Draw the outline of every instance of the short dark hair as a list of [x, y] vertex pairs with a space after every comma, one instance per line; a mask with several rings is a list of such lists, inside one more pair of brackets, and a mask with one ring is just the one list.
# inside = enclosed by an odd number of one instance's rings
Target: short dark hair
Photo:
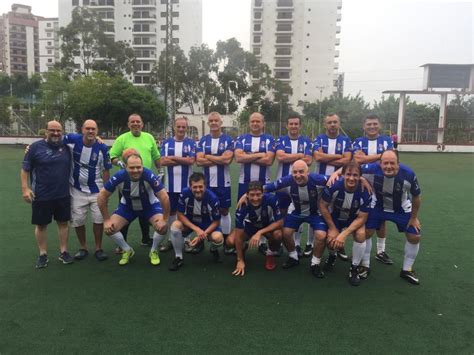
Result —
[[345, 174], [346, 171], [352, 169], [356, 170], [358, 171], [360, 176], [362, 176], [362, 170], [360, 166], [355, 160], [351, 160], [343, 166], [342, 170], [342, 174]]
[[300, 124], [301, 122], [301, 115], [297, 113], [290, 113], [287, 118], [287, 122], [291, 119], [297, 118], [298, 119], [299, 119]]
[[248, 185], [247, 192], [248, 192], [252, 190], [259, 190], [263, 192], [263, 184], [259, 181], [250, 181]]
[[380, 119], [378, 115], [374, 113], [371, 113], [369, 114], [365, 117], [364, 122], [367, 120], [370, 120], [375, 119], [380, 121]]
[[204, 174], [201, 172], [194, 172], [190, 175], [189, 180], [189, 185], [191, 185], [193, 181], [194, 182], [204, 181], [205, 184], [206, 182], [206, 180]]
[[385, 151], [381, 153], [380, 160], [381, 161], [383, 157], [383, 156], [386, 152], [391, 151], [394, 153], [395, 153], [397, 159], [397, 163], [401, 162], [399, 160], [399, 155], [397, 150], [394, 150], [389, 149], [385, 150]]

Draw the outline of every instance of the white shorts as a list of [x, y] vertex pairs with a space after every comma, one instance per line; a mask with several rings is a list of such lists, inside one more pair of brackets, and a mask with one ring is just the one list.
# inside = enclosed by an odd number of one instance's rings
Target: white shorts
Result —
[[71, 227], [77, 227], [82, 226], [86, 224], [88, 210], [90, 209], [92, 222], [95, 224], [103, 224], [103, 218], [98, 207], [97, 203], [97, 199], [98, 193], [93, 193], [93, 194], [80, 191], [73, 187], [70, 188], [71, 200]]

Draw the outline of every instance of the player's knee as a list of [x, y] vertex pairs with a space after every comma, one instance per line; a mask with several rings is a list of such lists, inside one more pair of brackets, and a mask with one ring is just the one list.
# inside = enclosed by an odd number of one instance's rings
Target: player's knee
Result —
[[272, 234], [272, 239], [275, 241], [281, 241], [283, 237], [283, 234], [281, 229], [277, 229], [279, 230], [275, 230]]
[[365, 238], [368, 239], [369, 239], [374, 235], [375, 231], [374, 229], [366, 229]]
[[224, 240], [223, 235], [221, 232], [213, 232], [211, 235], [211, 241], [216, 244], [222, 244]]
[[420, 235], [416, 235], [408, 233], [407, 232], [406, 237], [407, 241], [411, 244], [418, 244], [420, 242], [421, 238], [421, 236]]
[[355, 231], [354, 236], [355, 241], [359, 242], [360, 243], [364, 242], [366, 237], [366, 231], [364, 227], [362, 227]]
[[232, 233], [226, 238], [225, 243], [228, 248], [231, 248], [235, 247], [235, 235], [236, 234]]
[[220, 214], [223, 216], [227, 216], [229, 213], [229, 209], [225, 208], [221, 208], [220, 210]]
[[174, 220], [170, 227], [171, 230], [180, 231], [184, 230], [183, 229], [183, 225], [182, 222], [181, 222], [177, 220]]
[[327, 237], [327, 233], [324, 231], [319, 231], [319, 230], [315, 233], [315, 237], [317, 241], [321, 242], [325, 242]]

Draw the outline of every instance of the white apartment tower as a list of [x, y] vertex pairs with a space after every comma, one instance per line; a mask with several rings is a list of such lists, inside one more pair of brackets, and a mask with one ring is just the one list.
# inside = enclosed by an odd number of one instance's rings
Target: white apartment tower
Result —
[[38, 30], [39, 52], [39, 69], [41, 73], [47, 72], [53, 67], [55, 63], [59, 62], [59, 51], [58, 22], [58, 18], [46, 18], [38, 20]]
[[338, 36], [341, 30], [339, 25], [341, 17], [342, 0], [252, 0], [251, 9], [251, 37], [250, 42], [253, 53], [264, 63], [270, 67], [275, 77], [290, 84], [293, 90], [293, 94], [290, 101], [295, 108], [299, 100], [308, 101], [313, 101], [329, 96], [336, 91], [335, 81], [339, 78], [337, 72], [338, 66], [337, 59], [339, 55], [338, 47], [340, 43]]
[[[166, 40], [166, 5], [169, 0], [59, 0], [59, 27], [65, 27], [70, 23], [73, 9], [78, 6], [83, 6], [95, 10], [108, 25], [108, 29], [106, 33], [118, 41], [126, 42], [134, 49], [139, 71], [133, 76], [128, 78], [136, 85], [145, 85], [149, 83], [151, 69], [165, 48]], [[202, 0], [170, 0], [172, 8], [173, 26], [173, 41], [179, 45], [187, 55], [190, 48], [194, 46], [200, 46], [202, 42]]]

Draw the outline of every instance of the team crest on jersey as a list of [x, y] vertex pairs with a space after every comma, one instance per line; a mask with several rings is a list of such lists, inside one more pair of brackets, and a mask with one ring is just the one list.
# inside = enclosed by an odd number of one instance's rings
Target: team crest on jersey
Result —
[[219, 145], [219, 149], [222, 150], [224, 149], [224, 144], [222, 141]]
[[305, 145], [301, 144], [299, 146], [299, 151], [303, 152], [304, 150], [304, 146]]
[[381, 144], [379, 144], [379, 151], [383, 151], [383, 145]]
[[261, 148], [265, 148], [265, 141], [261, 141], [261, 145], [260, 143]]
[[183, 147], [183, 151], [184, 153], [188, 153], [189, 151], [189, 147], [185, 145]]
[[342, 148], [342, 147], [341, 143], [337, 143], [337, 149], [339, 152]]

